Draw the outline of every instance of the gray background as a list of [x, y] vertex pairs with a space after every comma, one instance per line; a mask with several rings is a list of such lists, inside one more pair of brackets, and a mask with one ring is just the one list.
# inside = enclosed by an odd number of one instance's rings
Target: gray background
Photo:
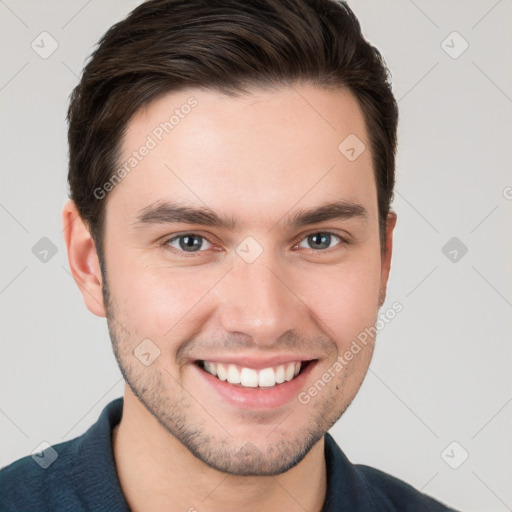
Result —
[[[360, 392], [332, 433], [353, 462], [375, 466], [464, 511], [512, 511], [512, 399], [511, 372], [512, 292], [510, 262], [512, 258], [512, 175], [511, 171], [512, 111], [512, 4], [511, 0], [452, 1], [430, 0], [350, 1], [368, 39], [381, 50], [392, 72], [394, 89], [400, 108], [398, 180], [394, 205], [398, 215], [391, 279], [385, 310], [398, 300], [405, 308], [379, 335], [375, 356]], [[105, 31], [140, 2], [134, 1], [0, 1], [1, 60], [0, 99], [2, 111], [0, 220], [2, 245], [0, 283], [0, 302], [2, 310], [0, 441], [1, 466], [31, 452], [43, 441], [55, 444], [83, 433], [96, 419], [106, 403], [123, 394], [123, 382], [112, 352], [105, 321], [89, 313], [69, 272], [61, 230], [60, 213], [67, 196], [66, 177], [67, 155], [65, 114], [70, 93], [93, 46]], [[41, 262], [32, 249], [45, 236], [58, 251]], [[45, 31], [59, 44], [54, 53], [43, 59], [30, 45], [49, 52], [52, 43]], [[458, 237], [452, 244], [441, 250], [452, 237]]]

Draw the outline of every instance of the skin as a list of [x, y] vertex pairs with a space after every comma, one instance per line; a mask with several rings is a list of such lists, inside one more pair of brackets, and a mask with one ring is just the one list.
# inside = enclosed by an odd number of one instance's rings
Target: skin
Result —
[[[348, 91], [322, 89], [309, 83], [269, 90], [254, 89], [236, 99], [210, 90], [186, 90], [161, 97], [133, 116], [123, 144], [123, 160], [142, 145], [154, 128], [193, 96], [198, 104], [106, 197], [105, 276], [101, 273], [98, 257], [88, 229], [70, 200], [64, 207], [63, 220], [70, 267], [89, 310], [97, 316], [106, 316], [117, 360], [126, 379], [123, 416], [113, 435], [114, 456], [123, 491], [132, 511], [174, 510], [225, 511], [320, 510], [325, 499], [326, 477], [323, 436], [348, 407], [358, 391], [370, 365], [375, 339], [369, 339], [367, 345], [306, 405], [295, 398], [276, 408], [258, 410], [232, 405], [202, 378], [193, 360], [243, 354], [252, 357], [285, 354], [316, 361], [300, 391], [308, 390], [343, 355], [357, 335], [374, 324], [385, 295], [390, 266], [395, 213], [388, 214], [385, 246], [379, 240], [377, 197], [368, 136], [359, 103]], [[135, 224], [141, 210], [162, 199], [203, 207], [238, 220], [237, 230], [181, 223]], [[359, 203], [367, 211], [366, 218], [333, 219], [289, 230], [284, 221], [300, 209], [308, 209], [336, 200]], [[364, 142], [366, 150], [352, 163], [337, 148], [351, 132]], [[164, 245], [173, 236], [193, 233], [202, 238], [201, 250], [180, 258], [180, 240]], [[247, 236], [252, 236], [264, 250], [254, 262], [248, 264], [235, 250]], [[143, 339], [151, 339], [161, 354], [147, 367], [133, 355]], [[308, 235], [333, 232], [327, 248], [317, 248]]]

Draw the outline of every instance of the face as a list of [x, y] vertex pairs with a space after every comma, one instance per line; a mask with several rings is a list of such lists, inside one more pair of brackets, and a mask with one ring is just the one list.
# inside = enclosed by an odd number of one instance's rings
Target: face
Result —
[[[104, 289], [108, 323], [116, 357], [130, 389], [161, 425], [201, 460], [218, 470], [239, 475], [267, 475], [280, 473], [297, 464], [348, 407], [360, 387], [373, 354], [374, 340], [370, 337], [348, 361], [345, 355], [359, 334], [375, 324], [390, 262], [379, 242], [377, 195], [367, 132], [359, 104], [349, 92], [328, 91], [308, 84], [269, 91], [257, 90], [236, 98], [211, 91], [187, 90], [164, 96], [136, 115], [129, 123], [121, 159], [130, 169], [107, 196], [104, 241]], [[367, 147], [355, 161], [337, 148], [348, 135], [353, 134]]]

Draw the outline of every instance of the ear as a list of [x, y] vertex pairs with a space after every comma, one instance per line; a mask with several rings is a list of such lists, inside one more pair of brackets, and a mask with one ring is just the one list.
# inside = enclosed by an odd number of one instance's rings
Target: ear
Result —
[[87, 308], [94, 314], [101, 317], [106, 317], [106, 312], [102, 292], [102, 279], [99, 261], [95, 245], [88, 228], [80, 216], [74, 202], [70, 200], [65, 203], [62, 213], [62, 220], [64, 237], [68, 255], [68, 260], [71, 273], [81, 292]]
[[386, 296], [387, 284], [389, 276], [391, 261], [393, 241], [393, 233], [397, 219], [396, 212], [390, 211], [387, 216], [386, 223], [386, 228], [385, 243], [381, 253], [381, 286], [379, 300], [379, 307], [381, 307], [385, 300]]

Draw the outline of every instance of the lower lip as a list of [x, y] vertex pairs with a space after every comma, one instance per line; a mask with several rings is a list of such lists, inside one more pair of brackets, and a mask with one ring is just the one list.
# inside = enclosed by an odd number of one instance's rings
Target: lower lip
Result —
[[285, 405], [296, 399], [313, 367], [314, 367], [317, 361], [311, 361], [301, 372], [300, 374], [290, 381], [278, 384], [270, 388], [253, 388], [230, 384], [217, 378], [205, 371], [195, 364], [192, 365], [206, 383], [213, 388], [225, 399], [237, 408], [268, 410], [276, 409]]

